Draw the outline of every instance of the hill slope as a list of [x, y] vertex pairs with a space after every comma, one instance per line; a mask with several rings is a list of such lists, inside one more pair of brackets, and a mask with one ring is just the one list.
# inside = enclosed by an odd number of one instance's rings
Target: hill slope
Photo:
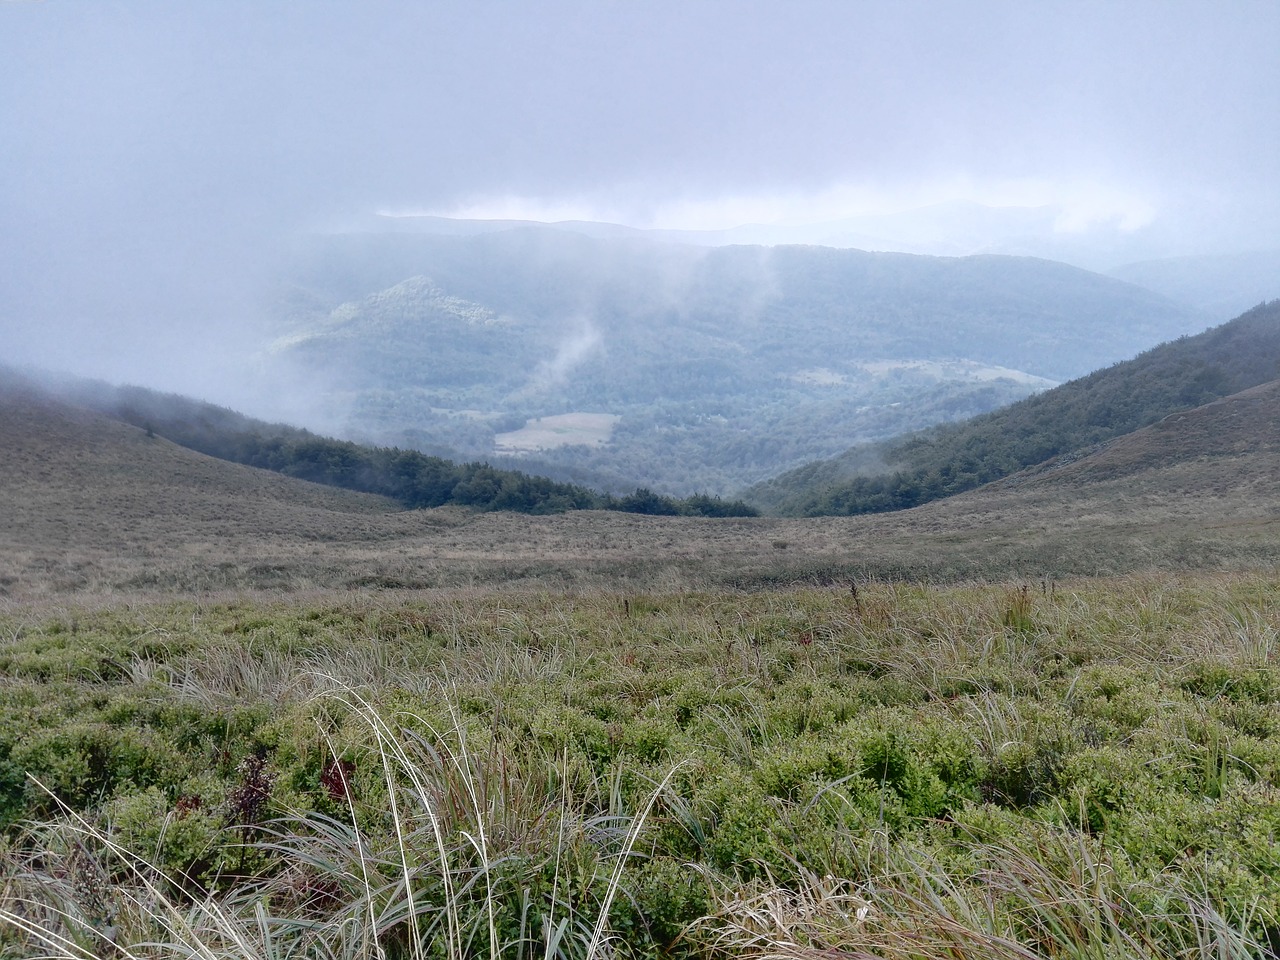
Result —
[[1011, 568], [1023, 576], [1051, 576], [1065, 572], [1088, 574], [1155, 568], [1208, 569], [1280, 562], [1280, 381], [1276, 381], [1169, 417], [1081, 456], [1050, 461], [981, 488], [902, 513], [844, 519], [883, 523], [892, 531], [895, 517], [922, 530], [921, 549], [984, 556], [991, 568]]
[[1164, 418], [1148, 426], [1105, 443], [1084, 454], [1052, 459], [972, 491], [919, 509], [959, 523], [981, 523], [990, 513], [1054, 517], [1078, 527], [1088, 517], [1148, 522], [1159, 517], [1240, 522], [1248, 518], [1268, 518], [1273, 524], [1280, 515], [1280, 379]]
[[9, 455], [0, 461], [0, 596], [19, 600], [51, 595], [96, 596], [121, 590], [172, 591], [396, 587], [427, 588], [499, 583], [534, 589], [683, 589], [890, 577], [965, 578], [1043, 577], [1153, 569], [1232, 568], [1280, 562], [1280, 385], [1274, 384], [1163, 421], [1071, 463], [1054, 463], [975, 491], [908, 511], [870, 516], [804, 519], [753, 518], [718, 520], [581, 511], [553, 516], [469, 512], [455, 508], [407, 511], [382, 498], [326, 488], [202, 456], [100, 415], [0, 387], [0, 439]]
[[1201, 330], [1208, 320], [1140, 287], [1050, 261], [1000, 256], [942, 258], [815, 247], [690, 247], [624, 238], [593, 238], [551, 228], [523, 227], [470, 236], [372, 235], [327, 237], [294, 267], [294, 286], [281, 303], [289, 328], [272, 346], [271, 360], [324, 387], [332, 421], [350, 434], [452, 456], [492, 457], [529, 419], [583, 413], [618, 418], [608, 434], [570, 434], [534, 452], [542, 470], [577, 479], [598, 476], [614, 490], [645, 484], [669, 492], [726, 492], [858, 443], [984, 412], [1173, 336]]
[[1031, 466], [1118, 437], [1171, 414], [1273, 379], [1280, 370], [1280, 301], [1272, 301], [1208, 332], [1161, 345], [1136, 357], [973, 420], [872, 447], [854, 448], [832, 461], [811, 464], [747, 491], [748, 499], [774, 512], [807, 515], [875, 512], [907, 508], [965, 491]]
[[145, 552], [198, 557], [210, 541], [318, 543], [336, 540], [356, 542], [377, 536], [378, 523], [400, 508], [390, 499], [329, 488], [208, 457], [92, 411], [65, 403], [25, 384], [0, 381], [0, 500], [3, 504], [6, 547], [30, 552], [47, 546], [73, 570], [78, 558], [87, 562], [104, 554]]
[[991, 484], [990, 491], [1020, 488], [1052, 488], [1056, 491], [1140, 476], [1144, 484], [1152, 485], [1152, 476], [1174, 470], [1194, 480], [1185, 484], [1189, 489], [1208, 496], [1265, 480], [1280, 482], [1280, 390], [1280, 380], [1275, 380], [1186, 411], [1172, 414], [1151, 425], [1108, 442], [1087, 455], [1052, 460]]

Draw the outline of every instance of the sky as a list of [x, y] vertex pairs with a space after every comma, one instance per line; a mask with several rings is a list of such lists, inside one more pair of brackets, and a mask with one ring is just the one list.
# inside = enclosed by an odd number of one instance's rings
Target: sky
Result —
[[1272, 0], [820, 2], [816, 0], [542, 0], [538, 2], [326, 0], [0, 0], [0, 349], [5, 359], [213, 392], [266, 322], [262, 293], [291, 238], [310, 231], [343, 229], [373, 214], [604, 220], [645, 228], [721, 230], [746, 224], [787, 227], [877, 216], [890, 245], [898, 213], [949, 202], [1050, 209], [1050, 231], [1068, 236], [1142, 236], [1156, 253], [1204, 253], [1280, 247], [1280, 5]]

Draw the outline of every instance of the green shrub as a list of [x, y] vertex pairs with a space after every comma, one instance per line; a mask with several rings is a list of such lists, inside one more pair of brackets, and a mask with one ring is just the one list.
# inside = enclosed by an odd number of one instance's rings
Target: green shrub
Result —
[[235, 856], [225, 832], [227, 812], [217, 784], [206, 783], [186, 783], [176, 802], [171, 803], [164, 792], [153, 786], [140, 791], [119, 794], [105, 805], [103, 815], [111, 838], [128, 850], [135, 852], [189, 890], [202, 889], [233, 865]]

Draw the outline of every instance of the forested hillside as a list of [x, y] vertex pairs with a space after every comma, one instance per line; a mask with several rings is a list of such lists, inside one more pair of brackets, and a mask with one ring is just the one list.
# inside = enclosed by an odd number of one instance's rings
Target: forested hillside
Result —
[[[138, 387], [117, 387], [93, 381], [66, 381], [57, 392], [78, 403], [207, 455], [321, 484], [390, 497], [408, 508], [429, 508], [452, 504], [482, 510], [501, 510], [540, 514], [586, 509], [602, 509], [647, 514], [719, 517], [753, 515], [756, 511], [742, 503], [699, 494], [680, 499], [662, 496], [642, 487], [622, 497], [517, 471], [497, 469], [484, 462], [458, 463], [410, 450], [367, 446], [320, 436], [299, 428], [256, 420], [225, 408], [179, 396], [161, 394]], [[14, 382], [23, 378], [11, 371], [6, 378]]]
[[1055, 457], [1069, 456], [1175, 413], [1280, 377], [1280, 300], [1260, 305], [1232, 321], [1193, 337], [1184, 337], [1021, 402], [961, 424], [948, 425], [888, 443], [851, 449], [841, 457], [792, 471], [747, 492], [747, 499], [774, 512], [793, 515], [854, 514], [904, 509], [970, 489]]
[[1209, 320], [1139, 287], [1051, 261], [997, 256], [945, 258], [804, 246], [700, 248], [628, 238], [594, 238], [547, 227], [521, 227], [477, 235], [366, 234], [324, 237], [297, 258], [276, 307], [281, 333], [267, 350], [268, 365], [301, 377], [320, 391], [324, 419], [351, 437], [470, 460], [513, 448], [512, 435], [542, 417], [570, 415], [609, 419], [610, 429], [517, 446], [543, 469], [624, 490], [642, 484], [667, 492], [698, 489], [724, 493], [856, 444], [986, 412], [1180, 334], [1201, 331]]

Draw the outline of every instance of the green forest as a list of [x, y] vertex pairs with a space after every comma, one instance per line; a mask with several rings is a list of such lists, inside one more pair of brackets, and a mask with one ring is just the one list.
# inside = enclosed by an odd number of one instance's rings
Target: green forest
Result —
[[62, 388], [78, 401], [155, 435], [208, 455], [313, 482], [389, 497], [410, 510], [455, 505], [481, 510], [499, 510], [535, 514], [559, 513], [572, 510], [599, 509], [643, 514], [718, 517], [757, 516], [758, 511], [741, 501], [700, 494], [679, 498], [660, 495], [643, 486], [621, 497], [515, 470], [499, 469], [482, 462], [460, 463], [406, 449], [372, 446], [318, 436], [304, 429], [259, 421], [223, 407], [135, 387], [114, 387], [97, 382], [82, 381]]

